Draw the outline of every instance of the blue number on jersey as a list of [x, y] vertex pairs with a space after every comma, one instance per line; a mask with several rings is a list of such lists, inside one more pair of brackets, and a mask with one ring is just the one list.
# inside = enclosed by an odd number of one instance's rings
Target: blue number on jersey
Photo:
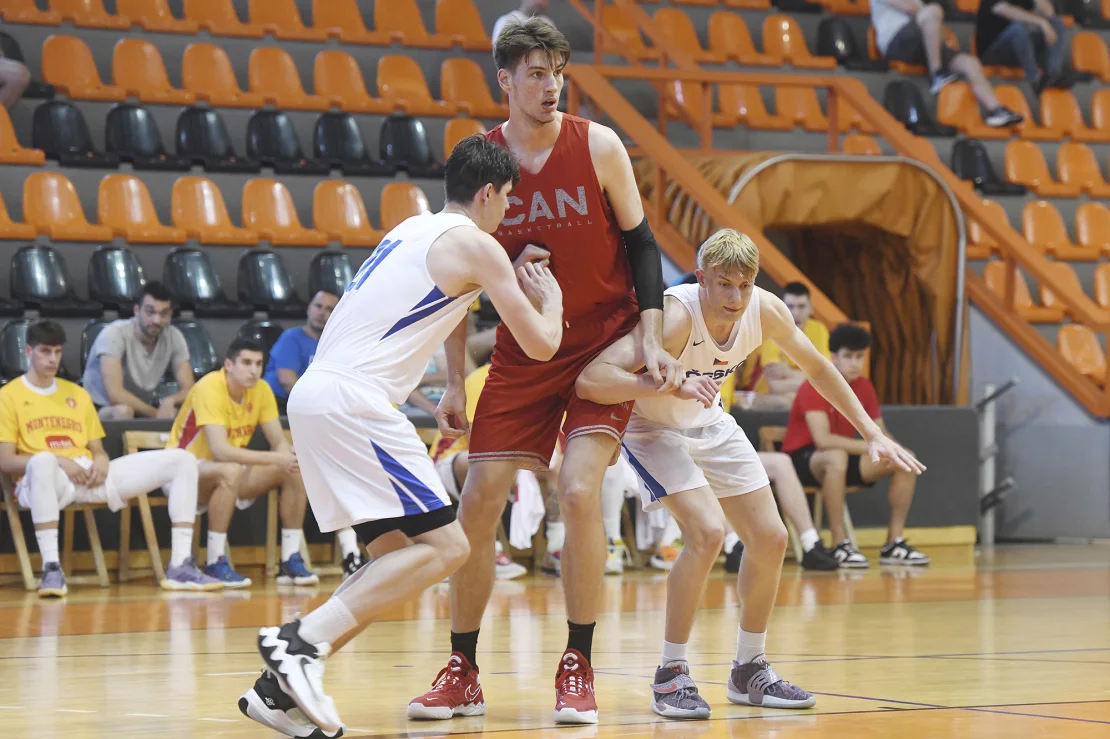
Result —
[[345, 292], [349, 292], [360, 288], [370, 275], [392, 251], [395, 248], [401, 244], [401, 240], [394, 241], [384, 241], [378, 245], [371, 257], [366, 260], [355, 275], [351, 282], [347, 287]]

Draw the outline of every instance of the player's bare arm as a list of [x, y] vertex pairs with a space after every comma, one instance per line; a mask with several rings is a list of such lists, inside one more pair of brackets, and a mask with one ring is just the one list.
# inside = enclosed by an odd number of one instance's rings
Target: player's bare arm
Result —
[[88, 441], [88, 446], [93, 458], [93, 465], [87, 472], [86, 479], [84, 484], [91, 488], [104, 484], [107, 478], [110, 463], [110, 459], [102, 444], [102, 440], [97, 439]]
[[30, 455], [24, 455], [18, 454], [16, 444], [9, 442], [2, 442], [0, 445], [0, 471], [14, 478], [22, 477], [25, 473], [27, 463], [30, 459]]
[[278, 465], [285, 466], [295, 462], [295, 457], [291, 451], [264, 451], [236, 448], [228, 442], [226, 426], [218, 424], [209, 424], [201, 427], [207, 442], [214, 462], [230, 462], [245, 465]]
[[640, 306], [644, 360], [651, 377], [668, 392], [676, 390], [683, 381], [682, 364], [663, 347], [664, 316], [662, 308], [663, 282], [661, 263], [657, 245], [646, 220], [639, 191], [627, 150], [617, 134], [610, 128], [594, 123], [589, 126], [589, 142], [594, 168], [621, 230]]
[[[612, 405], [657, 396], [662, 393], [677, 392], [682, 397], [697, 400], [708, 408], [714, 402], [719, 386], [711, 379], [700, 376], [685, 380], [676, 391], [669, 391], [663, 386], [657, 385], [652, 377], [641, 372], [645, 365], [642, 333], [645, 329], [642, 322], [634, 330], [608, 347], [586, 367], [576, 382], [576, 391], [581, 398], [604, 405]], [[678, 299], [668, 296], [664, 300], [664, 314], [662, 347], [672, 357], [679, 357], [688, 340], [692, 329], [692, 315]]]
[[[780, 298], [762, 290], [761, 299], [761, 324], [764, 337], [774, 340], [781, 349], [805, 374], [815, 389], [839, 411], [860, 433], [866, 446], [866, 452], [876, 463], [882, 458], [888, 458], [901, 469], [919, 474], [925, 470], [924, 466], [907, 451], [884, 434], [880, 426], [870, 418], [850, 387], [833, 365], [830, 360], [823, 356], [795, 324], [789, 310]], [[820, 442], [815, 434], [814, 442], [820, 449]]]
[[269, 445], [272, 452], [283, 455], [286, 460], [280, 464], [286, 472], [294, 472], [299, 470], [294, 449], [287, 437], [279, 419], [273, 419], [258, 425]]
[[[446, 389], [435, 410], [434, 415], [441, 435], [448, 438], [458, 438], [469, 431], [469, 422], [466, 416], [466, 399], [464, 375], [468, 326], [468, 316], [464, 316], [446, 340], [444, 346], [447, 366]], [[413, 394], [420, 393], [418, 388]]]

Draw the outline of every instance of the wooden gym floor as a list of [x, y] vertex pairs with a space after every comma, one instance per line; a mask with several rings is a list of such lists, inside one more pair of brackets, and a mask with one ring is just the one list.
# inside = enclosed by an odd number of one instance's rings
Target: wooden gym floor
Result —
[[[692, 673], [715, 712], [709, 722], [677, 723], [659, 718], [648, 710], [648, 685], [658, 660], [666, 583], [661, 573], [636, 572], [606, 579], [594, 655], [602, 723], [596, 727], [555, 728], [551, 719], [553, 674], [566, 634], [559, 581], [542, 576], [498, 584], [482, 633], [479, 656], [489, 709], [487, 716], [431, 724], [405, 721], [406, 702], [426, 689], [447, 657], [448, 631], [446, 586], [439, 586], [367, 631], [330, 662], [326, 681], [352, 736], [427, 737], [451, 734], [500, 737], [706, 737], [1110, 737], [1110, 546], [1027, 546], [998, 548], [993, 555], [973, 555], [965, 548], [933, 548], [934, 565], [924, 572], [882, 571], [804, 575], [788, 561], [769, 638], [769, 654], [779, 674], [818, 694], [817, 708], [799, 713], [764, 710], [727, 704], [724, 686], [735, 643], [737, 604], [733, 578], [717, 570], [709, 583], [691, 645]], [[253, 647], [257, 627], [285, 620], [327, 594], [335, 580], [309, 592], [257, 585], [250, 592], [186, 596], [165, 594], [144, 583], [101, 589], [74, 586], [67, 601], [43, 603], [13, 586], [0, 589], [0, 731], [6, 737], [264, 737], [272, 735], [237, 712], [236, 699], [252, 683], [260, 663]]]

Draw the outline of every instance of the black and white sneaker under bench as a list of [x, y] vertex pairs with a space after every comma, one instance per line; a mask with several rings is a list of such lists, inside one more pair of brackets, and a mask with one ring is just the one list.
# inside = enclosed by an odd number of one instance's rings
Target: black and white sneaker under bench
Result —
[[252, 688], [239, 698], [238, 705], [240, 710], [244, 715], [268, 728], [295, 739], [337, 739], [345, 734], [343, 727], [334, 733], [326, 733], [308, 719], [293, 699], [281, 687], [277, 679], [270, 670], [264, 669]]
[[930, 563], [930, 558], [913, 547], [900, 537], [893, 542], [881, 548], [880, 553], [880, 564], [885, 565], [926, 566]]
[[328, 734], [333, 734], [343, 727], [332, 699], [324, 693], [322, 684], [325, 662], [330, 650], [328, 645], [324, 643], [313, 645], [299, 635], [300, 619], [278, 627], [269, 627], [259, 630], [258, 645], [259, 653], [276, 678], [282, 690], [292, 698], [308, 718]]
[[869, 561], [851, 544], [850, 540], [846, 539], [836, 546], [831, 552], [832, 556], [836, 559], [841, 569], [865, 569], [869, 567]]

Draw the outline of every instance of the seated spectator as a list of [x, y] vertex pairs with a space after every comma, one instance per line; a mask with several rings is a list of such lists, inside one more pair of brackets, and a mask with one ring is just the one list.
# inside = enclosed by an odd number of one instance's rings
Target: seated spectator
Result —
[[30, 70], [21, 62], [7, 58], [0, 51], [0, 102], [5, 108], [10, 109], [20, 100], [31, 79]]
[[1019, 124], [1024, 118], [1004, 107], [997, 99], [979, 61], [969, 54], [958, 52], [943, 44], [943, 7], [936, 3], [926, 4], [920, 0], [871, 0], [871, 19], [876, 32], [876, 45], [881, 55], [888, 60], [926, 66], [929, 71], [931, 92], [936, 96], [943, 87], [961, 77], [967, 80], [974, 95], [985, 111], [984, 122], [990, 127], [1004, 127]]
[[[207, 374], [189, 392], [173, 425], [167, 449], [187, 449], [197, 460], [199, 504], [208, 511], [207, 574], [221, 581], [228, 588], [248, 587], [252, 581], [231, 569], [226, 556], [227, 531], [235, 508], [245, 509], [277, 486], [281, 488], [281, 563], [278, 584], [316, 585], [319, 578], [307, 569], [300, 553], [303, 522], [307, 500], [294, 449], [287, 440], [280, 422], [275, 397], [268, 384], [261, 382], [263, 352], [259, 345], [247, 339], [237, 339], [229, 346], [223, 368]], [[261, 427], [271, 451], [258, 451], [246, 449], [257, 427]]]
[[[173, 313], [170, 292], [161, 282], [151, 281], [146, 284], [131, 318], [116, 320], [104, 327], [90, 349], [82, 383], [98, 409], [100, 420], [115, 420], [141, 417], [174, 418], [178, 407], [194, 384], [194, 380], [187, 343], [181, 332], [169, 323]], [[158, 400], [156, 396], [159, 384], [171, 368], [178, 387], [178, 392]]]
[[303, 325], [284, 331], [272, 347], [264, 375], [264, 379], [273, 392], [280, 410], [284, 410], [290, 390], [308, 367], [314, 355], [322, 332], [339, 299], [335, 294], [321, 289], [314, 295], [307, 308], [307, 322]]
[[222, 588], [221, 582], [199, 571], [190, 556], [197, 505], [197, 468], [192, 458], [181, 450], [171, 449], [141, 452], [110, 461], [101, 442], [105, 435], [90, 396], [80, 386], [56, 377], [66, 338], [63, 328], [54, 321], [39, 321], [28, 326], [25, 349], [29, 368], [25, 374], [0, 389], [0, 470], [16, 479], [15, 495], [20, 505], [31, 510], [43, 565], [43, 574], [38, 593], [40, 597], [65, 596], [67, 588], [58, 553], [58, 512], [70, 504], [105, 503], [113, 512], [123, 509], [131, 498], [166, 486], [172, 527], [170, 564], [161, 586], [169, 590], [214, 590]]
[[[891, 477], [888, 496], [891, 509], [887, 540], [880, 553], [881, 564], [912, 565], [928, 565], [929, 558], [908, 544], [903, 537], [904, 526], [912, 501], [916, 483], [916, 474], [902, 470], [886, 460], [877, 463], [869, 456], [867, 443], [858, 437], [852, 425], [806, 381], [800, 387], [790, 412], [782, 451], [790, 455], [799, 479], [806, 486], [820, 487], [828, 515], [828, 522], [834, 541], [840, 543], [831, 551], [843, 568], [867, 568], [868, 561], [845, 536], [844, 513], [846, 486], [869, 486], [886, 477]], [[829, 341], [832, 363], [852, 388], [864, 408], [889, 438], [893, 439], [883, 421], [874, 385], [862, 375], [866, 353], [872, 339], [866, 330], [853, 324], [841, 324], [830, 334]]]
[[547, 10], [549, 0], [522, 0], [519, 10], [511, 11], [501, 16], [495, 21], [491, 35], [491, 39], [495, 41], [506, 25], [510, 22], [522, 23], [532, 17], [538, 17], [554, 25], [543, 13]]
[[981, 0], [976, 19], [976, 46], [979, 57], [985, 65], [1022, 67], [1035, 93], [1039, 94], [1045, 87], [1068, 86], [1063, 77], [1065, 45], [1064, 40], [1065, 28], [1060, 18], [1056, 16], [1051, 0]]

